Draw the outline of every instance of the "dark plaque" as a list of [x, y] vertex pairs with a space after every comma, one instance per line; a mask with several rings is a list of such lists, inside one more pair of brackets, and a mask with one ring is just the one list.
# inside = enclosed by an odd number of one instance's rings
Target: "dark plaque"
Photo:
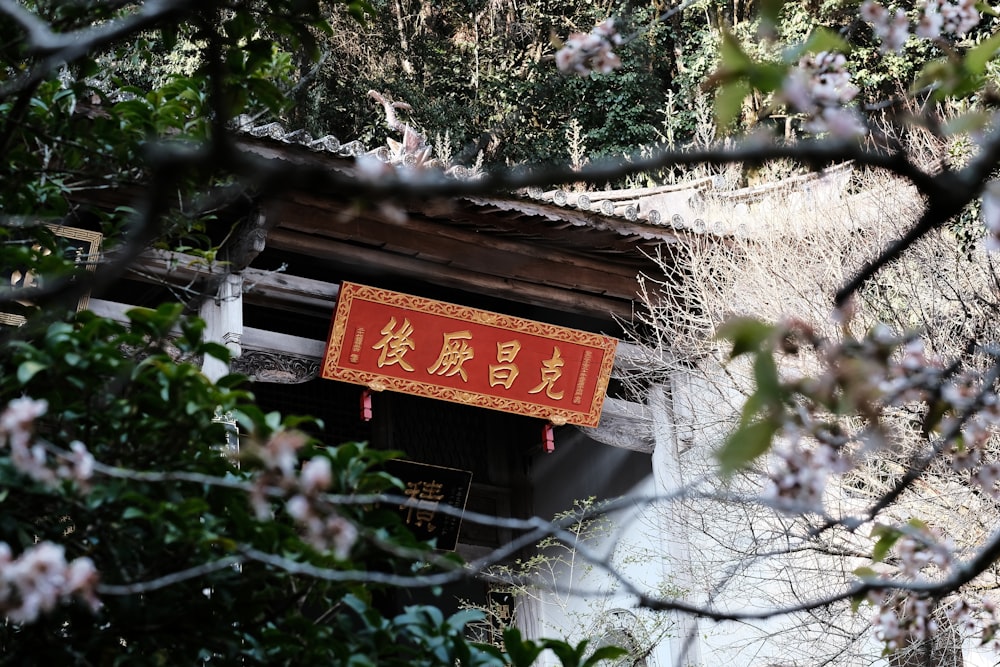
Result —
[[402, 460], [391, 460], [385, 463], [386, 471], [404, 483], [402, 493], [408, 500], [397, 507], [406, 526], [421, 540], [436, 540], [436, 548], [444, 550], [454, 550], [457, 544], [461, 523], [461, 517], [443, 513], [439, 509], [444, 504], [460, 511], [464, 511], [471, 485], [472, 472]]

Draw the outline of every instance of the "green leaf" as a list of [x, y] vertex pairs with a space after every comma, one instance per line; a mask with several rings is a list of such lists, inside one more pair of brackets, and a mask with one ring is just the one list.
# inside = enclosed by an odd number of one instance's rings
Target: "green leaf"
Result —
[[544, 642], [545, 648], [555, 653], [564, 667], [577, 667], [581, 664], [581, 660], [586, 648], [588, 641], [584, 640], [575, 647], [565, 641], [549, 639]]
[[38, 373], [46, 369], [46, 365], [38, 361], [30, 360], [21, 363], [18, 368], [17, 373], [17, 378], [20, 384], [25, 385]]
[[452, 629], [458, 632], [462, 631], [467, 624], [482, 620], [485, 616], [482, 611], [475, 609], [465, 609], [457, 612], [447, 619], [447, 625]]
[[972, 74], [980, 75], [984, 73], [988, 62], [995, 56], [1000, 46], [1000, 31], [998, 31], [968, 51], [965, 57], [965, 69]]
[[855, 569], [853, 572], [855, 575], [862, 579], [873, 579], [879, 577], [876, 571], [870, 567], [863, 566]]
[[807, 53], [834, 52], [846, 54], [851, 51], [851, 45], [836, 32], [822, 27], [819, 27], [813, 30], [801, 48], [800, 55]]
[[125, 509], [122, 514], [122, 518], [126, 520], [134, 519], [139, 518], [145, 518], [148, 516], [145, 511], [137, 507], [132, 506]]
[[267, 427], [273, 431], [279, 430], [282, 426], [281, 414], [275, 410], [265, 415], [265, 423]]
[[716, 455], [723, 475], [727, 476], [744, 467], [749, 463], [769, 450], [774, 436], [778, 429], [778, 425], [775, 420], [765, 419], [742, 427], [733, 432], [727, 439]]
[[942, 127], [943, 133], [948, 136], [960, 134], [965, 134], [982, 130], [992, 121], [992, 116], [984, 112], [976, 111], [958, 115], [944, 123]]
[[717, 122], [721, 128], [731, 128], [742, 113], [743, 102], [750, 93], [750, 83], [743, 79], [726, 81], [718, 89], [715, 100], [715, 113]]
[[894, 545], [902, 535], [900, 531], [892, 527], [883, 525], [877, 525], [872, 529], [871, 537], [878, 537], [873, 549], [872, 558], [874, 562], [882, 562], [886, 556]]
[[770, 353], [762, 352], [756, 356], [753, 367], [757, 389], [756, 393], [761, 395], [767, 405], [773, 405], [780, 401], [782, 393], [776, 362]]
[[223, 27], [227, 37], [232, 42], [237, 42], [242, 39], [249, 36], [258, 29], [256, 22], [250, 12], [246, 11], [237, 11], [230, 20], [225, 23]]
[[787, 65], [783, 64], [762, 62], [763, 63], [755, 63], [749, 71], [747, 75], [750, 82], [753, 87], [763, 92], [773, 92], [781, 87], [787, 75], [788, 69]]
[[518, 629], [512, 627], [504, 630], [503, 634], [504, 642], [512, 667], [530, 667], [536, 660], [543, 650], [543, 647], [530, 641], [523, 640]]
[[599, 648], [583, 663], [581, 667], [592, 667], [605, 660], [614, 660], [626, 656], [629, 652], [623, 648], [615, 646], [604, 646]]
[[758, 3], [761, 22], [759, 32], [763, 38], [772, 39], [776, 36], [776, 27], [778, 23], [780, 14], [785, 4], [785, 0], [762, 0]]
[[754, 318], [744, 317], [729, 319], [716, 330], [715, 338], [732, 341], [733, 346], [729, 356], [730, 359], [749, 353], [758, 352], [764, 344], [774, 333], [774, 327]]
[[231, 354], [228, 348], [224, 345], [214, 342], [204, 342], [201, 346], [202, 351], [207, 355], [208, 355], [224, 362], [229, 362]]
[[168, 24], [160, 28], [160, 37], [167, 52], [169, 52], [173, 50], [177, 42], [178, 36], [178, 32], [176, 26]]
[[722, 34], [722, 40], [719, 51], [722, 69], [727, 73], [731, 75], [743, 73], [753, 64], [753, 61], [744, 51], [738, 39], [728, 30], [724, 30]]
[[359, 24], [364, 25], [366, 20], [366, 16], [370, 13], [374, 13], [369, 11], [371, 7], [368, 3], [360, 2], [352, 2], [348, 4], [348, 10], [350, 14]]

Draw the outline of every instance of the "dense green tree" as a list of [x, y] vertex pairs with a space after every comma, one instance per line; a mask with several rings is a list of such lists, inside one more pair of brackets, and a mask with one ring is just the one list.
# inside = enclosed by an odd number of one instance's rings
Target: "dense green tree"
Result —
[[[612, 649], [591, 652], [556, 641], [536, 644], [509, 633], [508, 654], [466, 640], [470, 611], [447, 619], [434, 607], [411, 607], [385, 616], [374, 601], [386, 587], [462, 567], [414, 539], [393, 513], [346, 499], [396, 490], [398, 482], [376, 468], [387, 456], [354, 443], [319, 443], [296, 429], [303, 419], [262, 413], [236, 375], [211, 383], [199, 369], [205, 355], [228, 358], [224, 347], [202, 341], [203, 322], [186, 317], [183, 303], [130, 311], [128, 327], [67, 306], [86, 289], [116, 280], [140, 251], [151, 245], [200, 252], [211, 259], [216, 240], [230, 230], [212, 212], [244, 196], [252, 186], [240, 182], [248, 167], [234, 151], [228, 122], [238, 112], [281, 114], [297, 55], [300, 66], [318, 55], [317, 39], [332, 35], [326, 12], [360, 15], [369, 8], [358, 3], [328, 7], [298, 0], [239, 3], [17, 3], [4, 0], [0, 12], [0, 265], [19, 290], [0, 290], [4, 312], [22, 315], [25, 324], [0, 329], [0, 660], [6, 664], [267, 664], [437, 665], [528, 664], [548, 645], [577, 665], [615, 655]], [[107, 260], [97, 274], [82, 267], [96, 260], [71, 253], [47, 222], [86, 226], [104, 234]], [[239, 460], [222, 454], [227, 432], [214, 418], [218, 410], [233, 414], [246, 435]], [[109, 189], [123, 194], [111, 202], [135, 201], [135, 207], [108, 207], [99, 195]]]

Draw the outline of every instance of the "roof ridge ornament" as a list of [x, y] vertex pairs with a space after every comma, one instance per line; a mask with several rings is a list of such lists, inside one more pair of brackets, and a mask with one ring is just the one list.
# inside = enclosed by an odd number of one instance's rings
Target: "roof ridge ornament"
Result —
[[386, 96], [374, 90], [369, 90], [367, 95], [382, 105], [385, 114], [386, 126], [390, 129], [402, 134], [402, 142], [387, 136], [387, 143], [389, 148], [388, 163], [395, 165], [402, 165], [419, 168], [432, 166], [436, 166], [437, 161], [431, 158], [433, 148], [426, 140], [425, 136], [409, 124], [401, 121], [397, 115], [397, 110], [412, 110], [411, 106], [404, 102], [393, 101]]

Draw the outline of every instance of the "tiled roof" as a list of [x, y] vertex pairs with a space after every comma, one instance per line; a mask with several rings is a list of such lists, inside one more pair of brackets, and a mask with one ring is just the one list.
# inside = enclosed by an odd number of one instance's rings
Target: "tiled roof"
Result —
[[840, 198], [851, 175], [851, 164], [844, 163], [820, 172], [800, 175], [762, 185], [739, 189], [728, 188], [727, 178], [717, 175], [657, 187], [596, 191], [574, 192], [558, 189], [545, 192], [536, 190], [527, 192], [530, 198], [569, 207], [657, 227], [700, 234], [709, 233], [721, 236], [736, 235], [745, 236], [753, 233], [754, 219], [780, 199], [783, 206], [806, 204], [812, 199], [817, 204]]
[[[676, 232], [728, 236], [752, 236], [761, 219], [781, 210], [788, 211], [800, 206], [827, 206], [841, 200], [852, 172], [851, 163], [843, 163], [818, 172], [799, 175], [752, 187], [733, 189], [725, 177], [716, 175], [656, 187], [584, 191], [530, 189], [515, 196], [465, 197], [470, 203], [495, 209], [559, 220], [580, 227], [584, 226], [615, 232], [622, 237], [652, 241], [673, 237]], [[332, 135], [315, 138], [304, 130], [287, 130], [277, 122], [255, 125], [250, 117], [240, 116], [233, 123], [245, 135], [306, 148], [313, 151], [343, 158], [357, 158], [366, 154], [387, 163], [407, 165], [407, 155], [399, 153], [399, 142], [369, 150], [359, 141], [342, 142]], [[445, 173], [457, 178], [469, 178], [475, 175], [474, 167], [450, 166]]]

